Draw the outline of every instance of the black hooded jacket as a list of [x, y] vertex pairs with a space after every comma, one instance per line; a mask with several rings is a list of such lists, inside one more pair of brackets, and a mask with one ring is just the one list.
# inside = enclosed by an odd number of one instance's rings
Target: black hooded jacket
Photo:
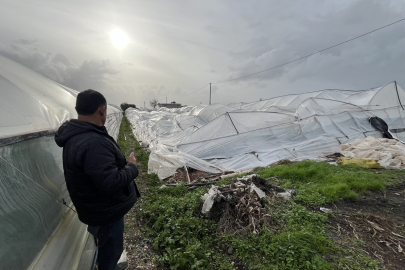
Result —
[[63, 147], [63, 159], [64, 173], [68, 191], [78, 213], [78, 217], [83, 223], [94, 226], [104, 225], [115, 221], [124, 216], [133, 206], [140, 195], [134, 181], [138, 174], [137, 167], [131, 163], [127, 163], [125, 157], [113, 138], [109, 136], [105, 127], [101, 127], [87, 122], [76, 120], [72, 120], [64, 123], [59, 129], [55, 136], [55, 140], [58, 146]]

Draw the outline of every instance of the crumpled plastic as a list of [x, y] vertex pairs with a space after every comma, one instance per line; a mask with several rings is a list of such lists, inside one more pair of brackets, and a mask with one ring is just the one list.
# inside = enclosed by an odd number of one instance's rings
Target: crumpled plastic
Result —
[[399, 169], [405, 165], [405, 145], [398, 141], [394, 139], [388, 139], [384, 138], [376, 139], [373, 137], [368, 137], [363, 140], [357, 140], [349, 144], [345, 144], [341, 145], [342, 153], [345, 157], [351, 158], [355, 158], [370, 159], [377, 161], [382, 167], [392, 169]]

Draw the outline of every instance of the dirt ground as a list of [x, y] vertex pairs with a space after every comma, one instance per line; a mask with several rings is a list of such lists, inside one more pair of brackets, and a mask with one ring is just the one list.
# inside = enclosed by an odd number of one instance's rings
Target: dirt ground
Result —
[[363, 251], [381, 263], [384, 269], [401, 270], [405, 269], [405, 181], [401, 183], [387, 188], [385, 192], [372, 192], [367, 195], [362, 197], [359, 201], [346, 201], [342, 200], [329, 206], [335, 213], [329, 218], [328, 222], [331, 227], [331, 233], [335, 243], [344, 248], [350, 248], [354, 245], [358, 245]]
[[145, 231], [143, 231], [144, 226], [143, 221], [139, 219], [137, 214], [135, 210], [131, 210], [125, 217], [126, 228], [124, 235], [124, 245], [126, 249], [127, 253], [127, 258], [129, 265], [129, 270], [138, 269], [148, 269], [150, 270], [167, 269], [159, 266], [156, 259], [157, 254], [153, 248], [153, 241], [145, 236]]
[[[364, 196], [358, 201], [352, 201], [342, 200], [336, 203], [325, 206], [332, 209], [333, 213], [328, 220], [330, 227], [330, 233], [335, 243], [343, 248], [359, 248], [382, 264], [382, 269], [393, 270], [405, 270], [405, 180], [402, 183], [394, 186], [388, 187], [385, 192], [372, 192]], [[157, 261], [158, 253], [152, 248], [153, 240], [149, 239], [145, 234], [143, 221], [139, 218], [139, 214], [142, 209], [142, 198], [136, 205], [125, 217], [126, 230], [124, 235], [128, 261], [130, 266], [129, 269], [148, 269], [153, 270], [168, 269], [157, 265]], [[141, 174], [137, 182], [142, 194], [147, 188]], [[317, 208], [312, 210], [319, 213], [321, 211]]]

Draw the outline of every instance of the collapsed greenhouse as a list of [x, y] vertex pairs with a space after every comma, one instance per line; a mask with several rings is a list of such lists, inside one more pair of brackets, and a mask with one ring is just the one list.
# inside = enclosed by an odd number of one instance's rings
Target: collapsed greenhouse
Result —
[[[144, 146], [148, 146], [151, 152], [148, 167], [149, 173], [156, 173], [162, 179], [172, 176], [177, 169], [185, 166], [205, 172], [220, 173], [227, 171], [240, 171], [269, 165], [283, 159], [295, 160], [318, 159], [331, 154], [342, 152], [341, 145], [350, 143], [370, 137], [382, 138], [384, 134], [369, 122], [371, 117], [378, 117], [387, 123], [391, 135], [398, 141], [393, 158], [397, 155], [405, 156], [405, 148], [401, 142], [405, 141], [405, 113], [404, 108], [405, 92], [395, 81], [384, 86], [366, 90], [355, 91], [339, 90], [325, 90], [301, 94], [289, 95], [248, 103], [235, 103], [227, 105], [216, 104], [208, 106], [192, 106], [175, 109], [160, 108], [154, 111], [145, 111], [128, 108], [125, 113], [131, 124], [135, 136]], [[387, 167], [401, 167], [405, 165], [403, 162], [386, 160]]]
[[[87, 226], [79, 221], [67, 191], [63, 173], [62, 150], [54, 143], [54, 133], [64, 121], [77, 117], [75, 110], [76, 97], [78, 92], [56, 83], [19, 64], [0, 56], [0, 189], [1, 193], [0, 200], [0, 261], [1, 269], [92, 269], [96, 253], [95, 240], [87, 231]], [[117, 139], [123, 112], [117, 107], [108, 105], [106, 127], [110, 135]]]
[[[393, 150], [385, 161], [387, 167], [403, 167], [405, 163], [395, 156], [404, 155], [405, 128], [404, 113], [405, 92], [395, 81], [384, 86], [360, 91], [328, 90], [279, 97], [248, 103], [219, 104], [182, 107], [177, 109], [162, 108], [152, 111], [127, 109], [126, 113], [136, 138], [151, 151], [148, 167], [149, 172], [158, 174], [160, 180], [172, 176], [178, 168], [187, 167], [205, 172], [222, 174], [226, 171], [241, 171], [269, 165], [283, 159], [296, 160], [317, 159], [336, 153], [356, 155], [356, 147], [370, 146], [380, 142], [369, 137], [382, 138], [384, 134], [369, 121], [373, 116], [385, 120], [395, 143], [384, 141], [380, 144]], [[1, 95], [0, 140], [0, 216], [2, 220], [0, 224], [0, 265], [5, 269], [92, 269], [96, 252], [95, 241], [88, 233], [85, 225], [78, 220], [67, 191], [63, 175], [62, 150], [54, 142], [53, 135], [63, 122], [77, 116], [74, 107], [78, 92], [54, 82], [0, 55], [0, 91]], [[117, 139], [123, 111], [114, 106], [108, 106], [107, 129], [110, 135]]]

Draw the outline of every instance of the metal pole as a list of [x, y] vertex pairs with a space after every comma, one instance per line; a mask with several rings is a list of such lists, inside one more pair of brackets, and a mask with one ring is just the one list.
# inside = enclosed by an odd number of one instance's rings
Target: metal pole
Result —
[[166, 98], [166, 104], [167, 102], [167, 96]]
[[210, 92], [209, 105], [211, 105], [211, 82], [210, 85]]
[[398, 99], [399, 103], [403, 110], [404, 110], [404, 108], [401, 102], [401, 101], [398, 91], [397, 87], [397, 83], [398, 82], [394, 81], [395, 85], [395, 87]]

